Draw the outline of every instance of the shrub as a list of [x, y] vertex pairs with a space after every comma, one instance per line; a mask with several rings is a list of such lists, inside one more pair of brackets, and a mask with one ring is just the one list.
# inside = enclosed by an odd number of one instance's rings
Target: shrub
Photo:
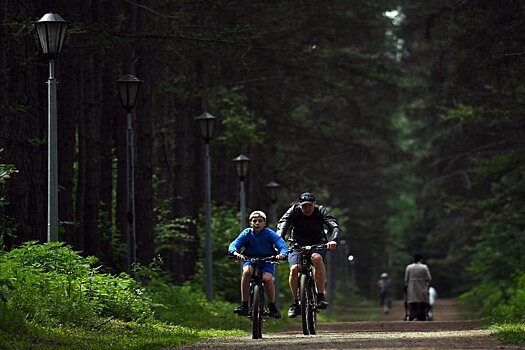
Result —
[[515, 286], [509, 289], [507, 293], [509, 297], [508, 301], [501, 304], [497, 306], [494, 310], [493, 315], [494, 319], [498, 322], [525, 322], [525, 273], [523, 273], [517, 277]]
[[100, 317], [107, 317], [127, 321], [131, 320], [140, 321], [153, 317], [151, 297], [139, 283], [125, 274], [114, 276], [100, 273], [97, 268], [92, 267], [98, 260], [93, 257], [83, 257], [62, 243], [56, 242], [41, 244], [34, 242], [27, 243], [0, 256], [0, 281], [8, 281], [0, 284], [0, 294], [12, 296], [5, 302], [9, 309], [21, 311], [28, 320], [51, 326], [64, 325], [91, 325], [99, 321]]

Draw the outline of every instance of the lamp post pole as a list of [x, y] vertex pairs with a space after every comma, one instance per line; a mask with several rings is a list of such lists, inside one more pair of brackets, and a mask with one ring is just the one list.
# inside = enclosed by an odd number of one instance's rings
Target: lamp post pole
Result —
[[126, 111], [127, 117], [127, 152], [126, 156], [127, 198], [127, 218], [126, 216], [127, 228], [128, 250], [127, 267], [128, 273], [132, 276], [132, 267], [136, 260], [136, 238], [135, 225], [134, 182], [134, 153], [133, 144], [134, 146], [132, 111], [135, 105], [139, 87], [143, 81], [130, 74], [128, 74], [116, 81], [121, 103]]
[[52, 13], [47, 13], [36, 23], [36, 27], [43, 53], [49, 58], [48, 98], [48, 205], [47, 228], [47, 242], [58, 241], [58, 166], [57, 133], [57, 111], [56, 90], [55, 67], [54, 57], [60, 53], [65, 36], [67, 27], [67, 23], [60, 15]]
[[350, 278], [349, 273], [349, 263], [347, 263], [347, 261], [349, 254], [349, 249], [346, 240], [342, 239], [340, 243], [343, 249], [343, 258], [342, 265], [343, 269], [342, 276], [343, 274], [342, 285], [343, 293], [341, 294], [345, 295], [345, 298], [347, 301], [350, 296], [350, 291], [349, 282]]
[[356, 290], [355, 281], [355, 259], [353, 255], [348, 255], [347, 260], [349, 261], [350, 265], [350, 284], [352, 288], [352, 291]]
[[49, 61], [48, 95], [48, 228], [47, 232], [48, 238], [48, 242], [54, 241], [58, 241], [58, 157], [57, 134], [57, 109], [56, 90], [55, 67], [55, 63], [53, 57]]
[[199, 125], [202, 137], [205, 143], [204, 167], [205, 173], [205, 199], [205, 277], [205, 287], [206, 297], [208, 301], [213, 301], [212, 256], [211, 233], [211, 175], [210, 166], [209, 143], [213, 135], [213, 129], [216, 117], [206, 112], [195, 118], [195, 120]]
[[271, 216], [271, 223], [274, 227], [272, 228], [276, 229], [278, 220], [277, 218], [276, 211], [276, 205], [278, 194], [280, 187], [278, 183], [274, 181], [269, 181], [265, 186], [265, 188], [269, 197], [271, 201], [271, 210], [270, 208]]
[[245, 178], [248, 170], [248, 166], [250, 159], [241, 153], [240, 155], [233, 160], [236, 166], [236, 170], [240, 181], [240, 228], [241, 232], [247, 225], [246, 220], [246, 205], [245, 182]]
[[[272, 228], [276, 231], [278, 221], [276, 213], [276, 204], [280, 187], [278, 183], [274, 181], [269, 181], [265, 186], [265, 190], [271, 201], [270, 216], [270, 222], [273, 226]], [[277, 264], [274, 275], [275, 295], [275, 301], [278, 302], [279, 300], [279, 293], [280, 287], [278, 270], [278, 266]]]

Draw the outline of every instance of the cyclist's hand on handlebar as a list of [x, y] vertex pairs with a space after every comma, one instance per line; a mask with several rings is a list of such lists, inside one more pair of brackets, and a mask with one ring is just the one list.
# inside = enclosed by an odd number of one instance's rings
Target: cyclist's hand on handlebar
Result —
[[283, 261], [281, 260], [285, 259], [285, 256], [284, 256], [280, 254], [279, 254], [275, 256], [275, 259], [279, 261]]
[[238, 261], [244, 261], [245, 259], [245, 257], [241, 254], [237, 252], [234, 252], [233, 254]]
[[331, 241], [327, 243], [326, 244], [328, 250], [332, 250], [336, 249], [337, 245], [338, 244], [334, 241]]

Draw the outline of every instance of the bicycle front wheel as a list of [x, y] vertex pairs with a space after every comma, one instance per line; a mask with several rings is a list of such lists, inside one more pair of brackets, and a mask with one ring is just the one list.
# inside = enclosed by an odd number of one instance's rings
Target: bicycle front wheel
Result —
[[263, 301], [261, 299], [261, 285], [253, 285], [253, 296], [251, 312], [252, 311], [251, 317], [252, 319], [252, 339], [257, 339], [262, 338], [263, 307], [262, 306]]
[[308, 324], [307, 314], [308, 304], [308, 295], [307, 276], [301, 273], [299, 280], [299, 285], [300, 305], [301, 311], [302, 329], [304, 335], [309, 335]]
[[316, 333], [316, 328], [317, 306], [317, 297], [315, 289], [315, 284], [313, 280], [309, 278], [308, 282], [307, 293], [308, 304], [307, 302], [307, 320], [308, 330], [310, 334], [315, 335]]

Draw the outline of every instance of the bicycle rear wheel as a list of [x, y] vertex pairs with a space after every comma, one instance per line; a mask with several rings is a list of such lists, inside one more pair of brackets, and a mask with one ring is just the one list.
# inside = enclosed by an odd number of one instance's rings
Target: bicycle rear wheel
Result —
[[307, 320], [308, 330], [310, 334], [315, 335], [316, 333], [316, 328], [317, 306], [317, 300], [315, 288], [315, 284], [313, 280], [309, 278], [308, 282], [307, 295], [308, 302], [307, 307]]
[[260, 291], [261, 285], [253, 285], [253, 293], [252, 306], [251, 310], [252, 312], [251, 316], [252, 320], [252, 339], [257, 339], [262, 338], [262, 324], [263, 320], [262, 319], [263, 315], [261, 295]]
[[304, 335], [309, 335], [308, 324], [307, 313], [308, 299], [308, 295], [307, 276], [301, 273], [299, 280], [299, 285], [300, 305], [301, 311], [302, 329]]

